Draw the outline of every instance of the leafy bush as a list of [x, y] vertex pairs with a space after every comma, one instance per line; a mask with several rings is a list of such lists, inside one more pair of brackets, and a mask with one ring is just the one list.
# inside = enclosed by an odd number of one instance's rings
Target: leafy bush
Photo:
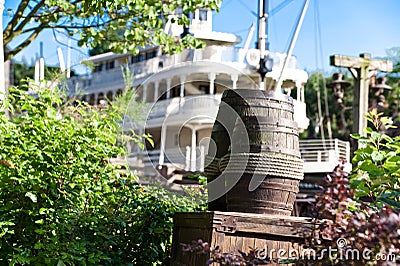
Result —
[[367, 136], [361, 136], [358, 134], [353, 134], [353, 138], [358, 139], [363, 146], [356, 151], [352, 162], [357, 166], [354, 170], [354, 174], [351, 178], [351, 188], [356, 190], [355, 196], [359, 198], [362, 197], [367, 197], [378, 204], [387, 204], [396, 208], [400, 208], [400, 135], [393, 138], [383, 133], [392, 127], [392, 120], [373, 110], [367, 114], [368, 121], [372, 124], [373, 128], [367, 126], [366, 130]]
[[316, 202], [317, 218], [316, 223], [318, 226], [317, 232], [302, 227], [305, 238], [305, 248], [309, 248], [315, 251], [317, 260], [309, 261], [302, 257], [303, 261], [315, 265], [383, 265], [388, 262], [384, 260], [379, 260], [379, 256], [385, 256], [388, 260], [399, 259], [400, 249], [400, 214], [394, 210], [389, 206], [385, 206], [381, 208], [376, 208], [366, 203], [359, 201], [353, 199], [355, 191], [350, 189], [349, 181], [346, 174], [343, 170], [343, 166], [338, 166], [332, 175], [328, 176], [327, 185], [325, 192], [317, 196]]
[[140, 186], [135, 183], [136, 177], [124, 171], [117, 165], [110, 163], [109, 158], [125, 154], [125, 149], [120, 139], [120, 115], [111, 108], [94, 108], [79, 102], [76, 106], [63, 104], [61, 93], [43, 88], [37, 89], [34, 94], [29, 94], [22, 89], [11, 88], [6, 105], [10, 111], [10, 118], [2, 114], [0, 121], [0, 264], [19, 265], [29, 264], [44, 265], [156, 265], [166, 261], [171, 240], [172, 216], [175, 211], [192, 211], [200, 208], [195, 200], [171, 193], [161, 188]]

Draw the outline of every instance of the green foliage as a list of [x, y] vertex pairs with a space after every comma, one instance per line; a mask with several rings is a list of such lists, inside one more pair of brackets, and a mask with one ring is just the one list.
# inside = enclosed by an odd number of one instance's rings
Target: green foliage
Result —
[[[134, 75], [130, 70], [129, 66], [128, 65], [121, 67], [121, 69], [124, 80], [125, 86], [125, 90], [121, 95], [117, 95], [115, 99], [111, 104], [116, 110], [123, 115], [124, 123], [130, 123], [131, 126], [135, 126], [137, 128], [144, 125], [144, 123], [147, 117], [146, 116], [149, 112], [149, 106], [147, 103], [137, 100], [138, 95], [136, 91], [133, 87]], [[147, 134], [142, 136], [147, 138], [149, 142], [153, 142], [152, 141]]]
[[393, 138], [382, 132], [392, 127], [393, 122], [390, 118], [384, 117], [374, 109], [366, 115], [368, 121], [372, 124], [374, 128], [369, 127], [365, 128], [366, 136], [361, 136], [358, 134], [353, 134], [352, 137], [358, 140], [363, 146], [356, 151], [352, 162], [357, 165], [351, 178], [351, 187], [356, 190], [356, 197], [369, 197], [375, 200], [376, 203], [384, 203], [394, 207], [400, 208], [400, 135]]
[[[221, 0], [182, 0], [159, 1], [135, 0], [99, 0], [95, 1], [89, 0], [82, 1], [50, 0], [35, 1], [31, 0], [20, 0], [20, 4], [10, 20], [6, 24], [4, 32], [4, 45], [8, 46], [13, 41], [13, 49], [8, 51], [5, 58], [10, 59], [35, 39], [39, 33], [46, 29], [61, 30], [72, 36], [79, 37], [79, 46], [98, 47], [102, 51], [111, 50], [117, 53], [131, 52], [137, 54], [140, 47], [147, 45], [161, 45], [164, 51], [171, 53], [182, 51], [184, 47], [199, 48], [205, 44], [189, 35], [182, 39], [169, 35], [163, 30], [168, 22], [176, 22], [180, 25], [189, 25], [190, 21], [187, 14], [201, 8], [209, 8], [213, 10], [218, 10]], [[172, 16], [178, 7], [182, 8], [183, 16]]]
[[[307, 107], [307, 116], [310, 120], [310, 126], [306, 136], [301, 137], [314, 138], [318, 138], [322, 135], [319, 128], [317, 133], [314, 128], [318, 128], [320, 122], [324, 128], [325, 136], [327, 136], [327, 122], [329, 118], [331, 122], [332, 136], [333, 138], [348, 139], [350, 130], [353, 122], [351, 109], [353, 98], [352, 87], [349, 87], [345, 92], [343, 106], [336, 103], [334, 95], [330, 88], [326, 88], [326, 84], [332, 83], [332, 77], [323, 77], [322, 73], [316, 72], [311, 74], [305, 86], [305, 100]], [[318, 113], [318, 96], [321, 102], [322, 122], [319, 120]], [[344, 79], [349, 80], [345, 72]], [[330, 111], [328, 118], [326, 110]], [[343, 124], [344, 120], [347, 124]], [[324, 100], [326, 96], [327, 101]]]
[[[354, 190], [350, 189], [350, 185], [347, 175], [343, 169], [343, 165], [338, 165], [332, 174], [328, 176], [327, 183], [323, 193], [316, 195], [315, 212], [316, 223], [314, 228], [308, 225], [299, 228], [304, 235], [305, 247], [314, 249], [316, 256], [308, 260], [306, 256], [301, 258], [302, 265], [375, 265], [384, 265], [393, 263], [393, 256], [399, 258], [400, 250], [400, 243], [398, 240], [400, 236], [400, 213], [387, 205], [382, 208], [376, 208], [362, 201], [354, 200]], [[379, 254], [393, 255], [388, 261], [383, 260], [379, 261]], [[356, 252], [359, 256], [351, 256], [352, 252]]]
[[119, 165], [111, 163], [109, 159], [125, 154], [125, 148], [120, 140], [120, 115], [112, 107], [99, 109], [80, 103], [76, 106], [64, 105], [60, 93], [44, 88], [33, 88], [35, 93], [29, 94], [23, 89], [11, 88], [6, 105], [10, 110], [10, 118], [4, 115], [0, 117], [0, 217], [0, 264], [19, 265], [31, 264], [36, 265], [152, 265], [164, 263], [168, 257], [168, 250], [171, 242], [172, 216], [176, 211], [193, 211], [199, 208], [196, 199], [177, 195], [157, 187], [144, 187], [137, 185], [135, 176], [121, 169]]
[[207, 177], [201, 174], [192, 174], [187, 176], [189, 177], [187, 178], [196, 180], [200, 183], [199, 184], [203, 185], [207, 185]]
[[[19, 86], [23, 84], [23, 80], [29, 78], [33, 79], [34, 77], [35, 71], [34, 66], [30, 66], [27, 64], [23, 62], [21, 63], [17, 63], [13, 62], [12, 66], [14, 75], [13, 78], [13, 85], [15, 86]], [[57, 75], [59, 75], [59, 69], [58, 67], [54, 67], [48, 66], [45, 65], [44, 79], [49, 80], [53, 78]]]

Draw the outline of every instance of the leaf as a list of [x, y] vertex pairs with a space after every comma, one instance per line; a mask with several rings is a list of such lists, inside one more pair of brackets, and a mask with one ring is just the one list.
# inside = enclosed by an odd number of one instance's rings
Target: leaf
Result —
[[379, 141], [382, 137], [383, 134], [375, 131], [374, 130], [371, 134], [371, 138], [375, 141]]
[[37, 242], [36, 244], [35, 242], [34, 249], [42, 249], [44, 245], [42, 244], [44, 243]]
[[31, 192], [27, 192], [25, 195], [25, 196], [30, 198], [32, 201], [32, 202], [36, 203], [37, 201], [37, 196]]
[[160, 227], [158, 227], [154, 229], [154, 232], [159, 234], [164, 232], [164, 229]]
[[387, 204], [396, 208], [400, 208], [400, 202], [389, 198], [389, 197], [393, 195], [390, 194], [384, 194], [382, 195], [377, 198], [378, 200], [383, 202]]
[[[366, 127], [364, 130], [365, 133], [370, 134], [373, 132], [373, 129], [369, 127]], [[361, 136], [358, 134], [357, 134], [357, 135]], [[354, 135], [356, 134], [351, 134]]]
[[143, 134], [143, 136], [145, 139], [145, 141], [146, 139], [153, 148], [154, 146], [154, 142], [151, 135], [149, 134]]
[[380, 169], [375, 164], [370, 161], [364, 161], [359, 167], [359, 169], [367, 172], [376, 171], [380, 171]]
[[351, 137], [355, 139], [362, 140], [368, 140], [368, 138], [357, 133], [353, 133], [352, 135], [351, 133]]
[[57, 266], [66, 266], [62, 260], [60, 258], [57, 264]]
[[383, 152], [376, 150], [372, 152], [371, 157], [374, 162], [378, 162], [382, 161], [385, 157], [385, 154]]

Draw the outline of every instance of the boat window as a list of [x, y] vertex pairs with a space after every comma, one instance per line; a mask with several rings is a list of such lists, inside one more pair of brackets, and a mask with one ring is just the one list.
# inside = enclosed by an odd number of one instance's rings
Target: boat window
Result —
[[147, 60], [146, 59], [146, 54], [142, 53], [140, 53], [139, 56], [139, 62]]
[[171, 98], [178, 97], [180, 96], [180, 86], [173, 86], [175, 87], [171, 88], [170, 93]]
[[106, 70], [113, 69], [115, 66], [115, 62], [113, 61], [108, 61], [110, 62], [106, 62], [105, 68]]
[[199, 85], [199, 88], [198, 88], [200, 92], [200, 94], [209, 94], [210, 92], [210, 86], [208, 85]]
[[154, 50], [146, 53], [146, 59], [150, 59], [156, 57], [157, 56], [157, 52], [158, 51]]
[[135, 63], [139, 62], [139, 55], [134, 55], [136, 56], [132, 56], [131, 59], [131, 63]]
[[202, 21], [207, 21], [207, 10], [203, 9], [202, 9], [200, 10], [199, 11], [199, 20]]
[[100, 72], [102, 69], [102, 65], [100, 64], [101, 65], [96, 65], [94, 69], [94, 72]]

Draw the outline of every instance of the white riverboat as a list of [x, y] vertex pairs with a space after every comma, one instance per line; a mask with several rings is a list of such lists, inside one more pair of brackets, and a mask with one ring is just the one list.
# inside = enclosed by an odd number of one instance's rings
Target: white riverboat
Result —
[[[260, 76], [257, 71], [260, 57], [260, 50], [249, 47], [249, 41], [242, 47], [238, 47], [240, 39], [232, 33], [213, 32], [211, 10], [196, 10], [191, 19], [190, 32], [207, 44], [206, 48], [197, 50], [188, 49], [176, 55], [163, 54], [158, 47], [145, 47], [138, 55], [106, 53], [90, 57], [88, 60], [97, 65], [90, 75], [73, 77], [67, 81], [72, 95], [77, 94], [92, 105], [99, 104], [104, 100], [112, 100], [126, 88], [121, 67], [128, 67], [133, 75], [133, 85], [138, 96], [136, 100], [145, 102], [149, 107], [149, 112], [145, 115], [144, 126], [136, 126], [141, 123], [125, 123], [125, 129], [133, 129], [137, 132], [151, 134], [154, 141], [154, 147], [147, 145], [146, 150], [140, 150], [134, 145], [127, 159], [131, 169], [137, 171], [140, 176], [150, 177], [155, 175], [161, 165], [170, 177], [176, 171], [204, 172], [204, 158], [208, 148], [211, 132], [223, 91], [227, 89], [261, 89], [268, 90], [273, 89], [281, 73], [286, 55], [269, 51], [265, 51], [273, 61], [272, 71], [267, 73], [263, 88], [259, 88]], [[349, 161], [349, 148], [347, 143], [336, 140], [324, 141], [318, 140], [310, 141], [300, 142], [300, 148], [305, 164], [305, 173], [324, 173], [332, 171], [341, 157]], [[300, 132], [308, 128], [309, 120], [306, 116], [306, 107], [304, 99], [304, 86], [308, 78], [307, 72], [296, 67], [296, 57], [291, 56], [282, 77], [282, 92], [290, 95], [294, 98], [295, 118]], [[171, 34], [179, 36], [184, 29], [176, 25], [169, 25], [165, 28]]]

